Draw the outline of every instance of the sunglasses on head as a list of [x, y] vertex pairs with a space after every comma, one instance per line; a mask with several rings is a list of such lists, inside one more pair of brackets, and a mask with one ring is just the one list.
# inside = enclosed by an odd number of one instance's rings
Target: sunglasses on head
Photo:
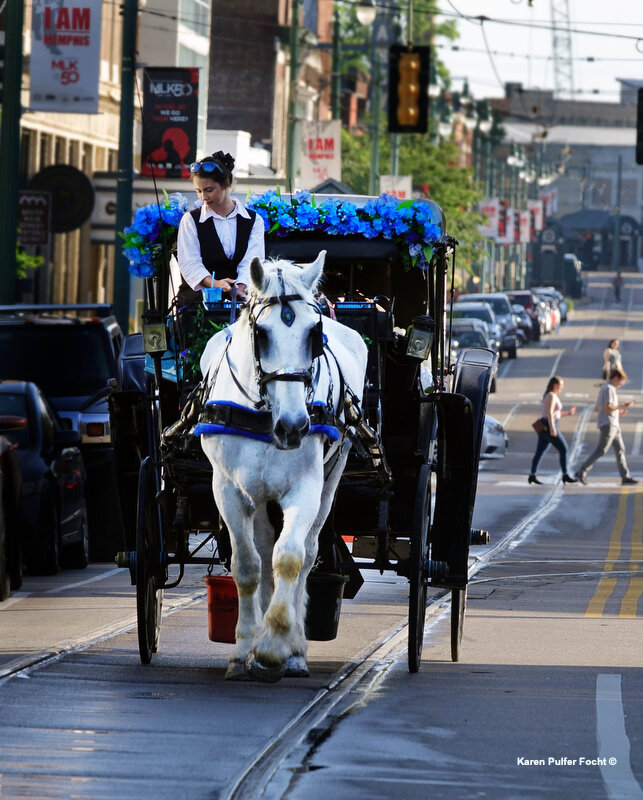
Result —
[[200, 171], [208, 174], [217, 171], [221, 172], [223, 175], [223, 170], [221, 166], [217, 163], [213, 161], [196, 161], [189, 165], [190, 173], [194, 174]]

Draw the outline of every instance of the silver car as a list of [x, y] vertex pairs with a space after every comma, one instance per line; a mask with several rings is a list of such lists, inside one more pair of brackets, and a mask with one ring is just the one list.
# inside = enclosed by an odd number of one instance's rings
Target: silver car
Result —
[[486, 415], [485, 418], [480, 451], [480, 459], [500, 459], [504, 457], [508, 446], [508, 436], [504, 427], [499, 421], [490, 415]]

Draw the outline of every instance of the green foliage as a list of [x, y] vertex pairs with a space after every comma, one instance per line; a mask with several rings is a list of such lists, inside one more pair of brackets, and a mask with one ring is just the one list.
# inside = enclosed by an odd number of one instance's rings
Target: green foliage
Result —
[[210, 320], [206, 319], [203, 306], [199, 306], [194, 319], [195, 331], [188, 336], [188, 349], [181, 354], [183, 359], [183, 370], [184, 378], [189, 381], [196, 381], [201, 380], [200, 362], [201, 356], [209, 340], [218, 332], [229, 326], [226, 324], [217, 324]]
[[[479, 273], [484, 254], [483, 245], [485, 240], [476, 228], [485, 219], [476, 209], [477, 203], [482, 197], [480, 187], [473, 182], [473, 169], [457, 167], [458, 149], [452, 142], [433, 143], [429, 135], [401, 135], [399, 137], [399, 174], [412, 176], [413, 186], [428, 185], [430, 198], [440, 205], [446, 216], [448, 233], [458, 241], [457, 266], [466, 269], [470, 274]], [[369, 134], [351, 134], [342, 130], [342, 181], [357, 193], [367, 193], [370, 164], [371, 143]], [[380, 174], [390, 174], [391, 142], [382, 125], [380, 132]]]
[[17, 245], [16, 250], [16, 273], [18, 278], [21, 279], [26, 278], [29, 270], [34, 270], [41, 266], [44, 262], [44, 258], [41, 256], [28, 255], [20, 245]]

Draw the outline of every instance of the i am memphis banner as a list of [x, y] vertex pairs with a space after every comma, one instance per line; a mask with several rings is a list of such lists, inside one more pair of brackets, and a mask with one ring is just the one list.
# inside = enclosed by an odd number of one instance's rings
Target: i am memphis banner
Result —
[[33, 0], [30, 75], [30, 110], [93, 114], [98, 113], [99, 89], [99, 64], [101, 45], [101, 0]]
[[189, 165], [196, 159], [199, 75], [199, 68], [148, 67], [144, 70], [143, 93], [143, 132], [141, 170], [141, 176], [172, 177], [189, 177]]

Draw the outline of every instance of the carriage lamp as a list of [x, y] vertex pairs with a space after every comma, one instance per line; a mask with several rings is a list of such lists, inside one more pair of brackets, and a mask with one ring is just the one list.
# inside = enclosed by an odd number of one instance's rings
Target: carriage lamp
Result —
[[160, 314], [152, 312], [147, 312], [143, 317], [142, 332], [143, 344], [145, 353], [152, 354], [164, 353], [167, 349], [167, 337], [165, 323]]
[[431, 317], [427, 315], [419, 315], [414, 318], [413, 324], [409, 330], [408, 336], [407, 355], [422, 360], [426, 360], [429, 356], [435, 331], [435, 323]]

